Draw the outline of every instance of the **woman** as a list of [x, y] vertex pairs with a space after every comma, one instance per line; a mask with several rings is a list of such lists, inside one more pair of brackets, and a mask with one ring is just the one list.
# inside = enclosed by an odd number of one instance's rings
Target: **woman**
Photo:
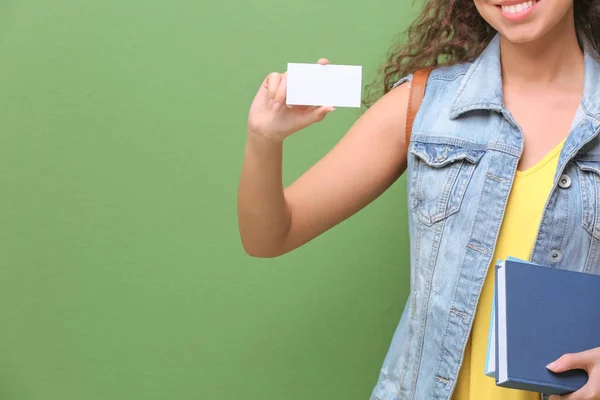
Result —
[[[600, 96], [597, 91], [600, 80], [600, 0], [429, 0], [421, 15], [409, 31], [408, 42], [395, 48], [384, 68], [383, 93], [330, 152], [285, 190], [282, 186], [282, 144], [286, 137], [324, 118], [333, 108], [285, 107], [286, 73], [269, 73], [250, 107], [246, 147], [239, 192], [239, 226], [246, 253], [260, 257], [275, 257], [295, 249], [359, 211], [386, 190], [402, 173], [407, 172], [411, 255], [411, 292], [371, 398], [375, 400], [419, 399], [485, 399], [528, 400], [539, 399], [539, 394], [499, 388], [483, 372], [493, 285], [492, 264], [509, 255], [572, 270], [600, 274]], [[555, 372], [584, 368], [590, 377], [587, 385], [563, 399], [600, 399], [600, 348], [565, 356], [547, 367]], [[409, 143], [404, 139], [408, 88], [415, 70], [433, 65], [423, 102], [415, 120]]]

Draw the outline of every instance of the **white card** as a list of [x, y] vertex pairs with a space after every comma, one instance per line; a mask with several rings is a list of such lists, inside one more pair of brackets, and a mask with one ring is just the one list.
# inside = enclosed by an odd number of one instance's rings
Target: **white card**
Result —
[[362, 66], [296, 63], [289, 63], [287, 71], [287, 105], [294, 105], [349, 107], [361, 107], [362, 80]]

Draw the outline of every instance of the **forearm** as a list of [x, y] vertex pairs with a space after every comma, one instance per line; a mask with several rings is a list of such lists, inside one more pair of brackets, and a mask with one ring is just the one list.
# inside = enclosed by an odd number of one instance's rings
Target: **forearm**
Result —
[[251, 255], [262, 257], [272, 257], [277, 255], [290, 227], [291, 216], [285, 198], [282, 180], [282, 159], [283, 147], [281, 142], [265, 139], [249, 133], [247, 139], [238, 194], [238, 216], [240, 233], [245, 250]]

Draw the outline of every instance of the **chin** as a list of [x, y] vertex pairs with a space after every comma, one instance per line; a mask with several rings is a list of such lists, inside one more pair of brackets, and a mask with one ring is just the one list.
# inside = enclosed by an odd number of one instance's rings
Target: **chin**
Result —
[[552, 31], [560, 30], [574, 24], [573, 9], [573, 0], [531, 0], [527, 1], [519, 0], [473, 0], [481, 16], [497, 31], [507, 40], [514, 43], [531, 43], [542, 39]]
[[508, 41], [512, 43], [519, 44], [523, 44], [532, 43], [540, 40], [544, 38], [548, 32], [540, 29], [520, 27], [509, 27], [502, 29], [497, 29], [501, 36]]

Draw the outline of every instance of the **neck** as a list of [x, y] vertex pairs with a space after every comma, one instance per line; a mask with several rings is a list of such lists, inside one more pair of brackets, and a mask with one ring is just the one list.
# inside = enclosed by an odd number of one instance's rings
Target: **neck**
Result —
[[566, 18], [543, 37], [533, 42], [523, 44], [519, 43], [512, 43], [501, 36], [501, 47], [502, 73], [504, 82], [513, 85], [525, 86], [554, 84], [560, 86], [572, 84], [583, 80], [584, 66], [584, 57], [577, 38], [573, 15], [571, 10], [571, 15]]

